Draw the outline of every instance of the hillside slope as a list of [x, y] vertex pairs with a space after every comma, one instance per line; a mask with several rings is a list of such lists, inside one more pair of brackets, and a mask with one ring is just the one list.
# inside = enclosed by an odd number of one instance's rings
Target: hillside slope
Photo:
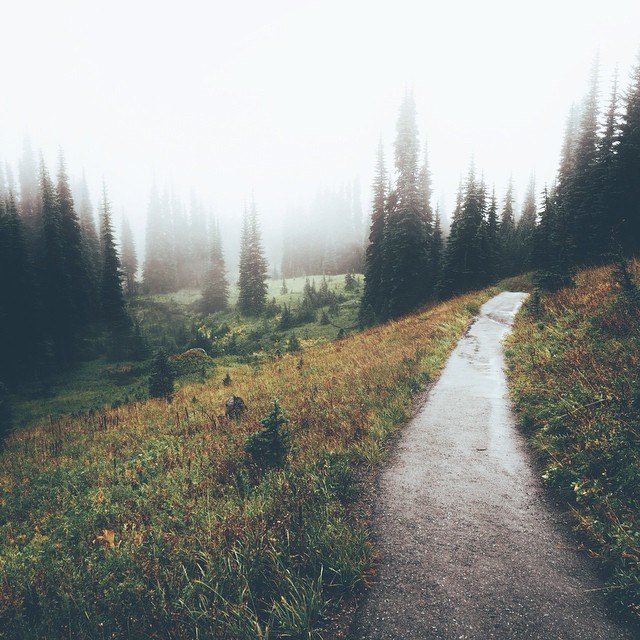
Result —
[[[16, 432], [0, 459], [0, 638], [195, 638], [313, 637], [329, 607], [361, 585], [372, 565], [372, 550], [364, 528], [348, 507], [357, 492], [356, 472], [379, 460], [388, 434], [410, 413], [411, 395], [436, 374], [473, 315], [492, 292], [480, 292], [440, 304], [415, 315], [301, 353], [232, 369], [230, 387], [219, 381], [182, 387], [171, 404], [158, 400], [138, 402], [105, 412]], [[284, 467], [261, 468], [245, 451], [245, 439], [260, 428], [259, 421], [273, 409], [274, 398], [286, 412], [292, 450]], [[248, 408], [241, 421], [223, 417], [225, 400], [232, 393], [242, 397]]]
[[638, 288], [640, 267], [637, 261], [629, 267], [630, 280], [612, 266], [588, 270], [578, 274], [575, 286], [541, 298], [533, 297], [518, 318], [508, 344], [507, 356], [512, 394], [524, 428], [529, 435], [544, 464], [544, 478], [549, 487], [569, 505], [590, 554], [599, 557], [608, 573], [610, 594], [619, 603], [640, 614], [640, 298]]

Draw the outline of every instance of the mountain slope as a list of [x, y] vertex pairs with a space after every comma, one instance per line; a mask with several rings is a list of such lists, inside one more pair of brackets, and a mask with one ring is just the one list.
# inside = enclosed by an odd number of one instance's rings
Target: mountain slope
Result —
[[[480, 292], [437, 305], [422, 312], [298, 354], [231, 370], [231, 384], [211, 383], [181, 387], [171, 405], [157, 399], [125, 405], [104, 414], [91, 414], [16, 432], [0, 459], [0, 638], [82, 638], [312, 637], [329, 605], [358, 589], [372, 565], [372, 549], [364, 528], [348, 507], [357, 492], [356, 473], [380, 459], [387, 436], [410, 413], [411, 395], [438, 372], [455, 343], [490, 292]], [[259, 420], [271, 411], [276, 398], [287, 416], [292, 449], [285, 468], [260, 469], [245, 451], [246, 437], [260, 429]], [[241, 395], [248, 408], [241, 421], [222, 417], [227, 396]]]

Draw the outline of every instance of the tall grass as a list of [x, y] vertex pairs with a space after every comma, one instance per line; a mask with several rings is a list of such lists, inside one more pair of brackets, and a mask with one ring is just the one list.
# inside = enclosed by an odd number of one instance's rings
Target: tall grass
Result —
[[608, 573], [608, 589], [615, 600], [640, 615], [640, 300], [628, 292], [639, 284], [640, 266], [636, 260], [626, 273], [632, 278], [621, 279], [619, 270], [608, 266], [578, 273], [575, 286], [550, 295], [534, 295], [517, 320], [508, 344], [507, 356], [512, 392], [523, 425], [544, 462], [544, 479], [554, 492], [568, 503], [591, 554], [600, 558]]
[[[108, 411], [47, 423], [14, 433], [0, 459], [0, 638], [34, 638], [318, 638], [324, 615], [344, 597], [363, 587], [372, 568], [372, 547], [365, 529], [349, 505], [356, 496], [358, 473], [380, 460], [388, 435], [409, 414], [412, 394], [437, 373], [476, 308], [489, 294], [483, 291], [440, 304], [415, 315], [320, 346], [253, 365], [238, 365], [230, 371], [231, 385], [218, 380], [181, 387], [170, 404], [162, 400], [139, 401]], [[272, 407], [275, 398], [286, 413], [292, 450], [284, 468], [260, 470], [245, 451], [245, 441]], [[241, 396], [249, 407], [240, 421], [224, 418], [224, 401], [231, 393]]]

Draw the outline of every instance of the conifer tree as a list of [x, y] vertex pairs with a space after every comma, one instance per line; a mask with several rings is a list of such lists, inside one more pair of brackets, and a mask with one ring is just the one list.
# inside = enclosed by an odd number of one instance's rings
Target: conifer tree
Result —
[[135, 294], [137, 290], [136, 274], [138, 269], [138, 263], [132, 231], [127, 217], [123, 215], [121, 231], [121, 258], [122, 272], [124, 279], [125, 290], [126, 294], [130, 296]]
[[556, 217], [555, 194], [545, 186], [542, 198], [539, 223], [534, 232], [532, 246], [532, 264], [537, 272], [535, 277], [537, 285], [545, 289], [555, 289], [555, 260], [557, 252], [556, 239]]
[[0, 286], [0, 362], [0, 379], [9, 384], [25, 378], [34, 373], [41, 358], [40, 328], [37, 321], [36, 298], [32, 267], [28, 258], [23, 221], [18, 213], [17, 206], [13, 193], [9, 191], [8, 195], [0, 201]]
[[245, 315], [259, 315], [265, 310], [268, 289], [267, 282], [267, 264], [263, 251], [255, 201], [253, 201], [249, 212], [245, 207], [241, 240], [240, 269], [238, 285], [239, 289], [238, 309]]
[[40, 231], [40, 200], [39, 196], [40, 182], [37, 163], [29, 137], [25, 136], [23, 143], [23, 152], [18, 167], [18, 176], [20, 188], [20, 196], [19, 211], [24, 224], [26, 242], [30, 253], [35, 257]]
[[472, 163], [470, 168], [461, 205], [456, 209], [445, 251], [443, 265], [442, 292], [446, 295], [454, 295], [475, 288], [479, 288], [487, 283], [487, 265], [485, 251], [485, 224], [486, 190], [482, 182], [478, 182], [475, 176], [475, 170]]
[[88, 263], [89, 267], [90, 284], [92, 297], [91, 302], [92, 309], [95, 310], [99, 308], [98, 294], [101, 269], [101, 262], [100, 243], [95, 220], [93, 209], [85, 176], [83, 171], [81, 181], [77, 187], [76, 196], [74, 199], [78, 216], [85, 259]]
[[111, 218], [110, 205], [105, 184], [103, 190], [100, 217], [100, 235], [102, 258], [102, 266], [100, 287], [102, 318], [109, 324], [116, 333], [125, 331], [131, 327], [125, 308], [125, 303], [122, 288], [122, 272], [119, 258], [115, 243]]
[[598, 210], [594, 205], [598, 200], [598, 186], [595, 182], [594, 172], [596, 167], [599, 141], [598, 131], [599, 64], [597, 58], [592, 70], [589, 90], [584, 100], [575, 147], [575, 159], [571, 173], [562, 193], [562, 205], [566, 219], [567, 246], [569, 250], [568, 261], [572, 264], [590, 264], [598, 259], [600, 237], [598, 239]]
[[76, 322], [73, 316], [74, 305], [70, 282], [67, 270], [62, 220], [56, 192], [43, 159], [41, 159], [40, 174], [40, 197], [41, 227], [38, 254], [39, 259], [38, 270], [38, 279], [40, 287], [42, 307], [47, 318], [46, 327], [50, 348], [57, 364], [68, 365], [76, 357]]
[[90, 259], [86, 253], [79, 220], [75, 210], [73, 198], [62, 153], [60, 151], [56, 193], [60, 219], [60, 229], [64, 254], [64, 267], [69, 288], [72, 307], [69, 310], [69, 317], [76, 329], [87, 324], [91, 315], [96, 309], [91, 307], [95, 298], [92, 294], [92, 279]]
[[391, 206], [387, 211], [384, 242], [384, 264], [382, 280], [382, 291], [384, 296], [386, 317], [394, 317], [409, 312], [425, 301], [425, 278], [428, 271], [429, 258], [427, 250], [427, 234], [423, 206], [420, 196], [418, 159], [419, 149], [414, 100], [412, 96], [407, 95], [401, 108], [396, 130], [395, 153], [396, 181], [394, 197], [388, 199], [387, 204]]
[[145, 291], [152, 293], [165, 293], [177, 290], [177, 271], [175, 257], [175, 246], [173, 238], [170, 197], [166, 192], [161, 200], [157, 189], [154, 185], [151, 192], [147, 216], [145, 262], [143, 272], [143, 284]]
[[569, 202], [571, 194], [573, 176], [577, 160], [577, 147], [579, 120], [579, 114], [576, 106], [572, 105], [567, 121], [562, 148], [557, 181], [552, 195], [549, 200], [553, 210], [551, 236], [555, 253], [551, 254], [551, 262], [549, 266], [550, 286], [557, 287], [569, 282], [572, 277], [572, 261], [576, 250], [574, 238], [572, 231], [572, 214]]
[[515, 219], [514, 214], [514, 207], [513, 184], [511, 179], [510, 179], [504, 200], [503, 208], [501, 214], [499, 229], [499, 234], [502, 258], [502, 277], [511, 276], [517, 272], [518, 250]]
[[433, 293], [438, 293], [437, 285], [441, 282], [442, 272], [442, 265], [445, 241], [442, 228], [440, 208], [438, 204], [435, 215], [434, 221], [433, 234], [431, 246], [431, 267], [436, 288]]
[[523, 204], [521, 216], [518, 221], [516, 230], [517, 234], [517, 253], [516, 272], [522, 272], [532, 268], [532, 250], [533, 238], [537, 222], [536, 188], [534, 175], [530, 180]]
[[163, 398], [170, 401], [174, 390], [175, 370], [164, 349], [160, 349], [155, 354], [152, 363], [148, 383], [150, 396], [156, 398]]
[[189, 270], [191, 275], [191, 281], [187, 284], [192, 287], [201, 288], [205, 283], [205, 274], [207, 274], [211, 255], [211, 249], [209, 241], [208, 243], [207, 222], [203, 205], [196, 196], [196, 194], [192, 192], [191, 197], [189, 223], [189, 257], [191, 262]]
[[640, 250], [640, 101], [640, 57], [633, 74], [631, 83], [625, 97], [624, 112], [620, 129], [620, 137], [618, 149], [618, 181], [619, 195], [617, 200], [620, 213], [618, 223], [620, 228], [619, 237], [624, 250], [627, 254], [636, 253]]
[[432, 204], [431, 205], [432, 193], [431, 174], [428, 155], [428, 145], [425, 141], [423, 156], [423, 163], [419, 175], [419, 194], [424, 222], [424, 238], [426, 258], [424, 266], [425, 270], [422, 277], [423, 289], [423, 299], [427, 299], [433, 296], [438, 273], [433, 271], [433, 260], [431, 255], [433, 240], [433, 228], [434, 224]]
[[214, 232], [212, 235], [212, 241], [210, 263], [205, 279], [201, 303], [202, 310], [206, 313], [214, 313], [226, 309], [228, 305], [229, 289], [228, 282], [226, 276], [226, 270], [222, 245], [222, 240], [219, 228], [216, 222], [214, 226]]
[[381, 140], [378, 146], [376, 167], [373, 185], [373, 197], [369, 241], [365, 254], [364, 289], [359, 313], [361, 322], [369, 325], [384, 313], [384, 300], [382, 294], [382, 278], [384, 266], [384, 238], [387, 192], [387, 175], [386, 171], [383, 145]]
[[594, 218], [594, 234], [596, 259], [603, 260], [610, 259], [612, 251], [618, 252], [622, 245], [620, 236], [622, 224], [619, 205], [620, 191], [618, 172], [618, 148], [620, 135], [619, 124], [617, 78], [617, 72], [614, 77], [609, 105], [606, 115], [603, 130], [598, 143], [597, 159], [593, 171], [593, 179], [597, 189], [597, 200], [592, 204], [596, 210]]
[[502, 258], [497, 200], [495, 192], [495, 188], [493, 188], [490, 202], [487, 210], [486, 231], [485, 237], [486, 241], [485, 255], [487, 264], [487, 282], [495, 282], [499, 277], [502, 271]]

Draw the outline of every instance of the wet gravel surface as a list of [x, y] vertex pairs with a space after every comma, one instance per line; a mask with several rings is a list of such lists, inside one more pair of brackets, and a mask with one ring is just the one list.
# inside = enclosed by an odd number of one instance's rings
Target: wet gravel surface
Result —
[[424, 407], [404, 429], [388, 466], [380, 475], [372, 531], [381, 554], [377, 580], [356, 615], [350, 636], [356, 639], [470, 639], [611, 640], [639, 638], [639, 634], [609, 616], [592, 560], [579, 551], [561, 512], [545, 502], [540, 480], [523, 437], [518, 433], [508, 401], [501, 343], [525, 294], [505, 292], [483, 305], [480, 315], [453, 352], [441, 376], [432, 389]]

